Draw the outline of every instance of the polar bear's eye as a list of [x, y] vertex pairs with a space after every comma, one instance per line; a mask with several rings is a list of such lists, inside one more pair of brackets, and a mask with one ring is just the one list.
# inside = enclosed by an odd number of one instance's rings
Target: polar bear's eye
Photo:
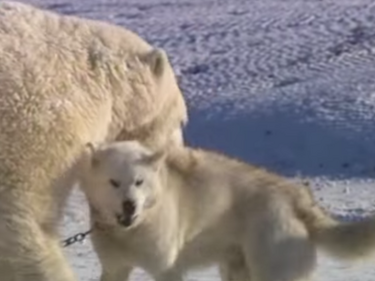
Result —
[[142, 180], [144, 179], [137, 179], [134, 184], [136, 184], [134, 185], [138, 187], [142, 185], [144, 181]]
[[119, 188], [121, 184], [120, 182], [112, 179], [109, 180], [109, 181], [111, 185], [115, 188]]

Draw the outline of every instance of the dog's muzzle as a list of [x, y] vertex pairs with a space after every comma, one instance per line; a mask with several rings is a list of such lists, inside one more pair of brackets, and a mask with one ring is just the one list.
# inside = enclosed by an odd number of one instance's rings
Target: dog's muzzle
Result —
[[127, 200], [122, 203], [122, 214], [118, 214], [117, 217], [116, 215], [118, 223], [122, 225], [123, 226], [127, 227], [131, 226], [134, 221], [136, 218], [135, 211], [136, 213], [136, 206], [134, 202], [130, 200]]

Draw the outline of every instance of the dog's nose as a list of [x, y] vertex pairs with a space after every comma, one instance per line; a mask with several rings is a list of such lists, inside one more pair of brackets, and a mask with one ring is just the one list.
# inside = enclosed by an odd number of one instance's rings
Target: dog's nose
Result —
[[136, 207], [133, 201], [131, 200], [125, 200], [122, 204], [122, 208], [124, 215], [129, 216], [133, 216], [134, 212], [135, 214]]
[[136, 206], [134, 202], [130, 200], [127, 200], [122, 203], [122, 214], [117, 216], [118, 223], [126, 227], [129, 227], [133, 222], [135, 218], [135, 216]]

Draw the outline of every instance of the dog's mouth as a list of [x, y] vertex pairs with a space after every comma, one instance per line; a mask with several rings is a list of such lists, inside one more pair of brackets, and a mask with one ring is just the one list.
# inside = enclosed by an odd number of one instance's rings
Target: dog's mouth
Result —
[[136, 213], [135, 215], [136, 209], [136, 207], [133, 201], [129, 200], [127, 200], [122, 203], [122, 214], [118, 214], [116, 215], [117, 221], [119, 224], [125, 227], [129, 227], [133, 224], [136, 219]]

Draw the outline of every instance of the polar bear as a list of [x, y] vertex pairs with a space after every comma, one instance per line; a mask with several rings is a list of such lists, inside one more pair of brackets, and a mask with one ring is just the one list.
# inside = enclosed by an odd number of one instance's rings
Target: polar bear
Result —
[[76, 180], [75, 166], [86, 143], [119, 140], [136, 139], [151, 147], [161, 147], [166, 144], [183, 145], [182, 130], [181, 126], [187, 122], [187, 111], [184, 99], [177, 84], [173, 70], [164, 51], [153, 47], [137, 35], [121, 27], [101, 22], [69, 16], [63, 16], [28, 5], [14, 2], [0, 2], [0, 223], [0, 276], [3, 281], [71, 281], [77, 279], [63, 255], [57, 235], [57, 224], [67, 197]]

